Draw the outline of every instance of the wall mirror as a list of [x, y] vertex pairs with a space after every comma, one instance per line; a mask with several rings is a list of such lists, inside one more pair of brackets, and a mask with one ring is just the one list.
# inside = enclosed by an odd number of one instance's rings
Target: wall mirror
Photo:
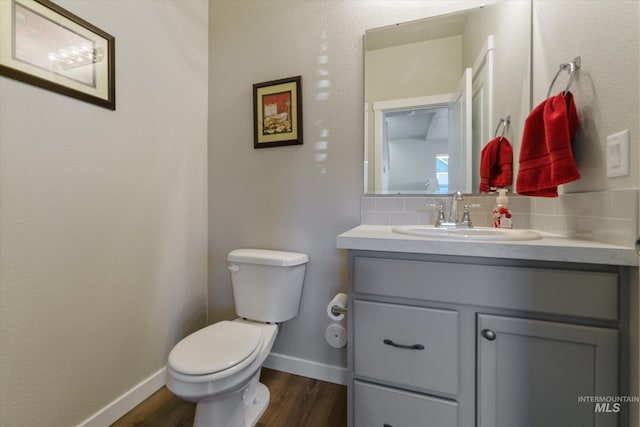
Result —
[[510, 125], [503, 130], [513, 146], [514, 158], [517, 163], [519, 140], [524, 123], [531, 106], [531, 1], [503, 1], [468, 10], [367, 30], [364, 38], [365, 92], [364, 193], [369, 194], [448, 194], [459, 190], [468, 193], [478, 193], [480, 154], [483, 146], [493, 138], [501, 118], [510, 117]]

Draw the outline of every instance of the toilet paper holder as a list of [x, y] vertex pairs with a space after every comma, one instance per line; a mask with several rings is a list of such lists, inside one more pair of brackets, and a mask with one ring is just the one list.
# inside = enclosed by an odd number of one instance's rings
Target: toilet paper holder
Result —
[[328, 304], [326, 310], [328, 317], [333, 321], [341, 321], [345, 317], [347, 313], [348, 299], [348, 295], [345, 293], [337, 293], [334, 297]]
[[331, 308], [331, 313], [336, 316], [340, 314], [347, 314], [348, 310], [348, 308], [347, 307], [343, 307], [334, 305]]

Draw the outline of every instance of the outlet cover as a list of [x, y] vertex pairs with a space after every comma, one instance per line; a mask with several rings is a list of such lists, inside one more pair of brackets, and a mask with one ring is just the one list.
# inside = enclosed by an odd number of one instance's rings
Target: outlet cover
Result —
[[606, 159], [607, 177], [617, 177], [629, 175], [629, 130], [626, 130], [607, 136], [606, 153]]

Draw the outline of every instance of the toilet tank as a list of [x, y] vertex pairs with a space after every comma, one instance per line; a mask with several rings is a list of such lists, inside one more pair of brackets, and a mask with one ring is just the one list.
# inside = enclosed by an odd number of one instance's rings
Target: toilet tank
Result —
[[232, 285], [236, 312], [238, 316], [257, 321], [274, 323], [287, 321], [298, 314], [308, 256], [302, 253], [257, 249], [237, 249], [230, 252], [228, 256], [228, 267], [231, 272]]

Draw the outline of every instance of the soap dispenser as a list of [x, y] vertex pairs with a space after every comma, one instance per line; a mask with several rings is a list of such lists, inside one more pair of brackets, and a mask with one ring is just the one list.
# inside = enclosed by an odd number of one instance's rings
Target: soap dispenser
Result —
[[492, 212], [493, 216], [493, 221], [492, 225], [496, 228], [505, 228], [512, 229], [512, 215], [508, 207], [508, 198], [506, 194], [508, 190], [506, 189], [498, 189], [499, 196], [496, 199], [496, 205]]

